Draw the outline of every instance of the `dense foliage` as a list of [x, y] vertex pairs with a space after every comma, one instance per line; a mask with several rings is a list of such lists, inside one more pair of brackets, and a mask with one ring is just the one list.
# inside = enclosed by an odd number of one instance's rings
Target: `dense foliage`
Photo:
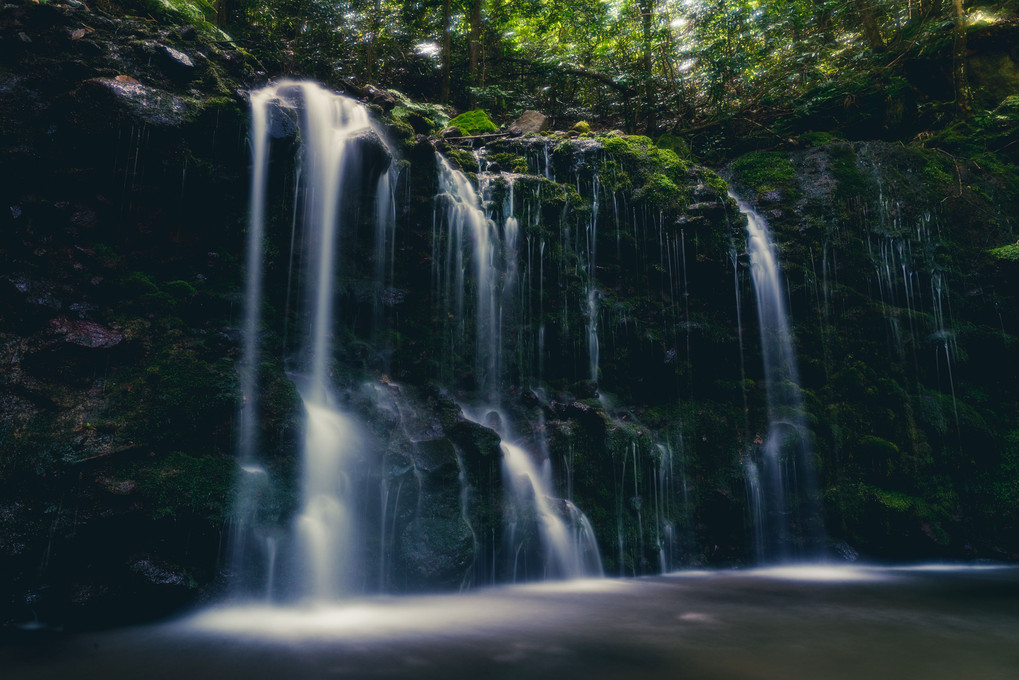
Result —
[[[220, 0], [218, 21], [265, 59], [270, 69], [335, 81], [366, 82], [402, 89], [417, 97], [450, 99], [462, 107], [477, 105], [508, 114], [535, 107], [564, 119], [596, 119], [632, 130], [688, 130], [718, 119], [764, 129], [780, 115], [810, 116], [836, 100], [849, 108], [877, 86], [887, 94], [966, 105], [965, 69], [959, 70], [951, 54], [965, 53], [965, 34], [1015, 20], [1016, 2], [927, 0], [632, 0], [564, 2], [560, 0], [426, 0], [412, 4], [382, 0]], [[911, 64], [949, 56], [944, 83], [900, 81]]]

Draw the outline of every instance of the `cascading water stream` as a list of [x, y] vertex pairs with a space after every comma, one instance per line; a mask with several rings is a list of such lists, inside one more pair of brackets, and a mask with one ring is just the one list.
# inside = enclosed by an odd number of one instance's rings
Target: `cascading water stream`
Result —
[[[493, 233], [494, 227], [482, 209], [480, 197], [465, 175], [452, 167], [445, 158], [437, 154], [440, 193], [443, 198], [439, 203], [445, 207], [442, 223], [447, 227], [445, 257], [434, 257], [435, 263], [444, 262], [445, 266], [437, 270], [435, 277], [444, 303], [452, 316], [453, 327], [449, 331], [449, 343], [453, 351], [466, 350], [459, 345], [468, 334], [465, 325], [465, 296], [468, 257], [473, 259], [473, 283], [476, 294], [474, 302], [474, 330], [475, 340], [473, 363], [478, 389], [489, 398], [497, 399], [498, 378], [496, 374], [501, 350], [497, 310], [498, 291], [495, 266], [497, 238]], [[437, 234], [433, 234], [433, 243], [438, 244]]]
[[[358, 178], [361, 164], [358, 140], [374, 131], [365, 106], [307, 82], [284, 81], [251, 93], [253, 172], [247, 262], [248, 266], [241, 381], [245, 400], [242, 410], [240, 439], [242, 471], [241, 497], [246, 496], [244, 480], [258, 474], [256, 448], [258, 343], [262, 289], [262, 268], [269, 139], [297, 129], [301, 147], [301, 159], [294, 211], [294, 231], [300, 230], [304, 250], [298, 268], [303, 279], [303, 311], [291, 362], [292, 374], [304, 405], [306, 417], [302, 447], [301, 500], [288, 560], [295, 570], [295, 588], [301, 596], [317, 601], [332, 600], [351, 589], [356, 531], [350, 473], [361, 452], [360, 425], [337, 406], [330, 379], [336, 314], [336, 283], [346, 217], [344, 202]], [[379, 184], [376, 213], [380, 222], [376, 248], [384, 249], [392, 229], [393, 173], [389, 172]], [[276, 573], [278, 536], [273, 532], [266, 541], [266, 591], [272, 593]], [[385, 265], [376, 264], [377, 277], [385, 276]], [[243, 550], [235, 550], [235, 560], [243, 560]]]
[[[592, 528], [586, 516], [569, 500], [557, 499], [552, 496], [552, 476], [551, 467], [547, 458], [539, 468], [532, 460], [530, 454], [519, 446], [505, 442], [500, 445], [503, 455], [504, 477], [509, 480], [514, 504], [532, 506], [535, 513], [540, 537], [545, 553], [545, 577], [568, 579], [602, 575], [602, 566]], [[516, 507], [515, 511], [522, 514], [527, 510], [523, 507]]]
[[[516, 329], [507, 329], [503, 313], [506, 307], [515, 307], [513, 295], [519, 279], [518, 248], [519, 223], [510, 204], [504, 207], [505, 220], [501, 230], [486, 213], [479, 193], [463, 173], [453, 168], [443, 156], [437, 155], [440, 192], [434, 236], [436, 245], [443, 227], [442, 237], [446, 239], [443, 265], [436, 259], [435, 281], [439, 287], [439, 299], [454, 306], [447, 313], [462, 335], [449, 337], [450, 346], [456, 348], [468, 330], [462, 323], [467, 317], [467, 303], [464, 292], [470, 286], [474, 292], [474, 358], [473, 365], [476, 387], [487, 401], [476, 417], [466, 416], [476, 422], [493, 426], [488, 414], [495, 414], [495, 427], [501, 438], [503, 476], [513, 516], [508, 518], [508, 551], [514, 563], [511, 573], [516, 574], [516, 559], [522, 545], [514, 539], [519, 518], [534, 516], [542, 548], [544, 578], [572, 578], [602, 575], [601, 562], [591, 525], [584, 514], [570, 500], [554, 498], [551, 467], [547, 454], [539, 465], [532, 454], [514, 442], [506, 429], [507, 417], [498, 409], [506, 338], [512, 336]], [[513, 201], [511, 181], [507, 201]]]
[[758, 562], [781, 562], [796, 558], [818, 558], [823, 530], [817, 505], [810, 436], [805, 416], [793, 342], [777, 253], [766, 219], [734, 195], [730, 194], [747, 220], [747, 244], [759, 323], [768, 412], [768, 430], [761, 447], [760, 470], [751, 459], [745, 462], [755, 526], [755, 545]]

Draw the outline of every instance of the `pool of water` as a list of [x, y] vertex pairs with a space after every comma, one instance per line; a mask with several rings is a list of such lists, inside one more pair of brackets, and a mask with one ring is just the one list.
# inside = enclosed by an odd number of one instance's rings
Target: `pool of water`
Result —
[[6, 680], [38, 678], [243, 679], [393, 678], [438, 679], [627, 678], [819, 680], [849, 678], [1014, 680], [1019, 677], [1019, 567], [960, 568], [933, 565], [913, 568], [790, 567], [737, 571], [692, 571], [635, 580], [606, 579], [496, 588], [458, 595], [371, 598], [329, 606], [290, 608], [255, 606], [211, 608], [175, 622], [92, 634], [28, 638], [0, 650], [0, 667]]

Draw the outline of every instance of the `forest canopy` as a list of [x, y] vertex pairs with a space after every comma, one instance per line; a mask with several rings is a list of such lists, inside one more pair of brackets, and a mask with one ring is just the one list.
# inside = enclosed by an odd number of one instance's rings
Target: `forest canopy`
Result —
[[306, 76], [333, 83], [372, 84], [400, 90], [413, 97], [509, 115], [534, 107], [562, 120], [590, 120], [631, 131], [680, 133], [722, 120], [747, 119], [749, 125], [767, 126], [778, 117], [808, 117], [836, 103], [848, 106], [880, 89], [884, 98], [938, 102], [915, 127], [917, 131], [942, 117], [970, 111], [965, 64], [967, 34], [1015, 23], [1017, 2], [942, 0], [426, 0], [411, 3], [382, 0], [218, 0], [214, 21], [264, 62], [268, 73]]

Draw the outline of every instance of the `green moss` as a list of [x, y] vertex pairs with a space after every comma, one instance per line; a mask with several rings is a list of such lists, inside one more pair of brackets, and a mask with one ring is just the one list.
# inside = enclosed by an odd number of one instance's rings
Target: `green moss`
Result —
[[871, 180], [860, 171], [856, 152], [852, 146], [846, 143], [835, 143], [827, 146], [828, 160], [828, 170], [836, 181], [835, 194], [838, 199], [845, 203], [853, 202], [862, 199], [868, 202], [875, 194]]
[[408, 144], [408, 146], [413, 146], [413, 141], [417, 133], [414, 127], [404, 119], [394, 116], [389, 121], [389, 128], [394, 137]]
[[1000, 260], [1016, 263], [1019, 263], [1019, 244], [1012, 245], [1007, 245], [986, 251], [992, 256]]
[[729, 190], [729, 185], [724, 179], [715, 172], [706, 168], [701, 168], [701, 175], [707, 184], [721, 196], [726, 196]]
[[608, 135], [599, 138], [604, 148], [612, 153], [615, 157], [623, 159], [638, 168], [653, 172], [660, 166], [662, 170], [674, 176], [689, 169], [690, 163], [681, 159], [674, 150], [660, 148], [648, 137], [639, 135], [621, 136]]
[[394, 126], [410, 128], [412, 133], [428, 135], [433, 133], [440, 129], [440, 123], [416, 110], [406, 106], [398, 106], [393, 108], [389, 115]]
[[216, 16], [216, 9], [212, 2], [205, 0], [124, 0], [120, 3], [127, 8], [133, 8], [141, 14], [163, 19], [171, 23], [185, 23], [193, 25], [208, 37], [218, 40], [231, 40], [230, 36], [225, 33], [213, 24]]
[[222, 423], [227, 422], [238, 401], [236, 373], [232, 361], [227, 358], [206, 359], [200, 348], [183, 339], [180, 329], [163, 333], [169, 344], [161, 348], [141, 374], [131, 373], [118, 376], [111, 384], [111, 397], [104, 416], [123, 425], [122, 435], [128, 441], [161, 449], [188, 443], [195, 451], [211, 446], [209, 435]]
[[529, 170], [526, 158], [520, 155], [506, 152], [493, 153], [488, 154], [487, 158], [490, 162], [495, 163], [504, 171], [519, 173], [527, 173]]
[[666, 134], [662, 134], [655, 138], [654, 142], [659, 148], [669, 150], [673, 152], [682, 159], [687, 160], [693, 160], [692, 152], [688, 143], [682, 138], [674, 135]]
[[740, 157], [731, 166], [736, 181], [758, 193], [765, 193], [778, 190], [788, 190], [792, 188], [792, 183], [795, 179], [795, 170], [787, 154], [776, 152], [751, 152]]
[[900, 492], [887, 490], [870, 486], [872, 487], [866, 487], [871, 497], [886, 509], [902, 513], [914, 511], [919, 503], [918, 500], [906, 494]]
[[386, 91], [399, 103], [385, 116], [398, 136], [405, 140], [412, 139], [415, 134], [431, 135], [449, 124], [450, 117], [448, 108], [442, 105], [418, 102], [412, 100], [402, 93], [396, 90], [391, 89]]
[[474, 155], [468, 151], [450, 146], [443, 150], [443, 155], [456, 167], [462, 171], [474, 175], [479, 171], [478, 162]]
[[933, 184], [942, 185], [948, 185], [954, 183], [954, 165], [951, 160], [943, 154], [928, 151], [925, 155], [926, 163], [923, 169], [923, 174], [926, 180]]
[[680, 211], [690, 202], [686, 192], [678, 187], [685, 185], [684, 176], [691, 166], [689, 162], [683, 160], [672, 150], [659, 148], [650, 138], [643, 136], [624, 136], [607, 135], [598, 137], [606, 153], [601, 175], [606, 182], [610, 177], [613, 183], [609, 188], [614, 191], [632, 191], [635, 199], [657, 209]]
[[490, 119], [485, 111], [481, 109], [465, 112], [457, 116], [449, 121], [449, 126], [457, 127], [464, 136], [479, 134], [489, 132], [494, 132], [498, 129]]
[[826, 132], [814, 132], [812, 131], [803, 133], [798, 139], [799, 143], [805, 147], [820, 147], [837, 139], [833, 134]]
[[675, 183], [662, 173], [655, 173], [648, 178], [646, 182], [633, 193], [634, 199], [655, 208], [662, 209], [684, 205], [689, 202], [686, 194]]
[[168, 282], [165, 286], [166, 292], [178, 301], [186, 300], [197, 295], [197, 289], [188, 282], [179, 280]]
[[576, 132], [582, 134], [590, 133], [591, 129], [590, 124], [585, 121], [579, 121], [571, 127], [571, 131]]

